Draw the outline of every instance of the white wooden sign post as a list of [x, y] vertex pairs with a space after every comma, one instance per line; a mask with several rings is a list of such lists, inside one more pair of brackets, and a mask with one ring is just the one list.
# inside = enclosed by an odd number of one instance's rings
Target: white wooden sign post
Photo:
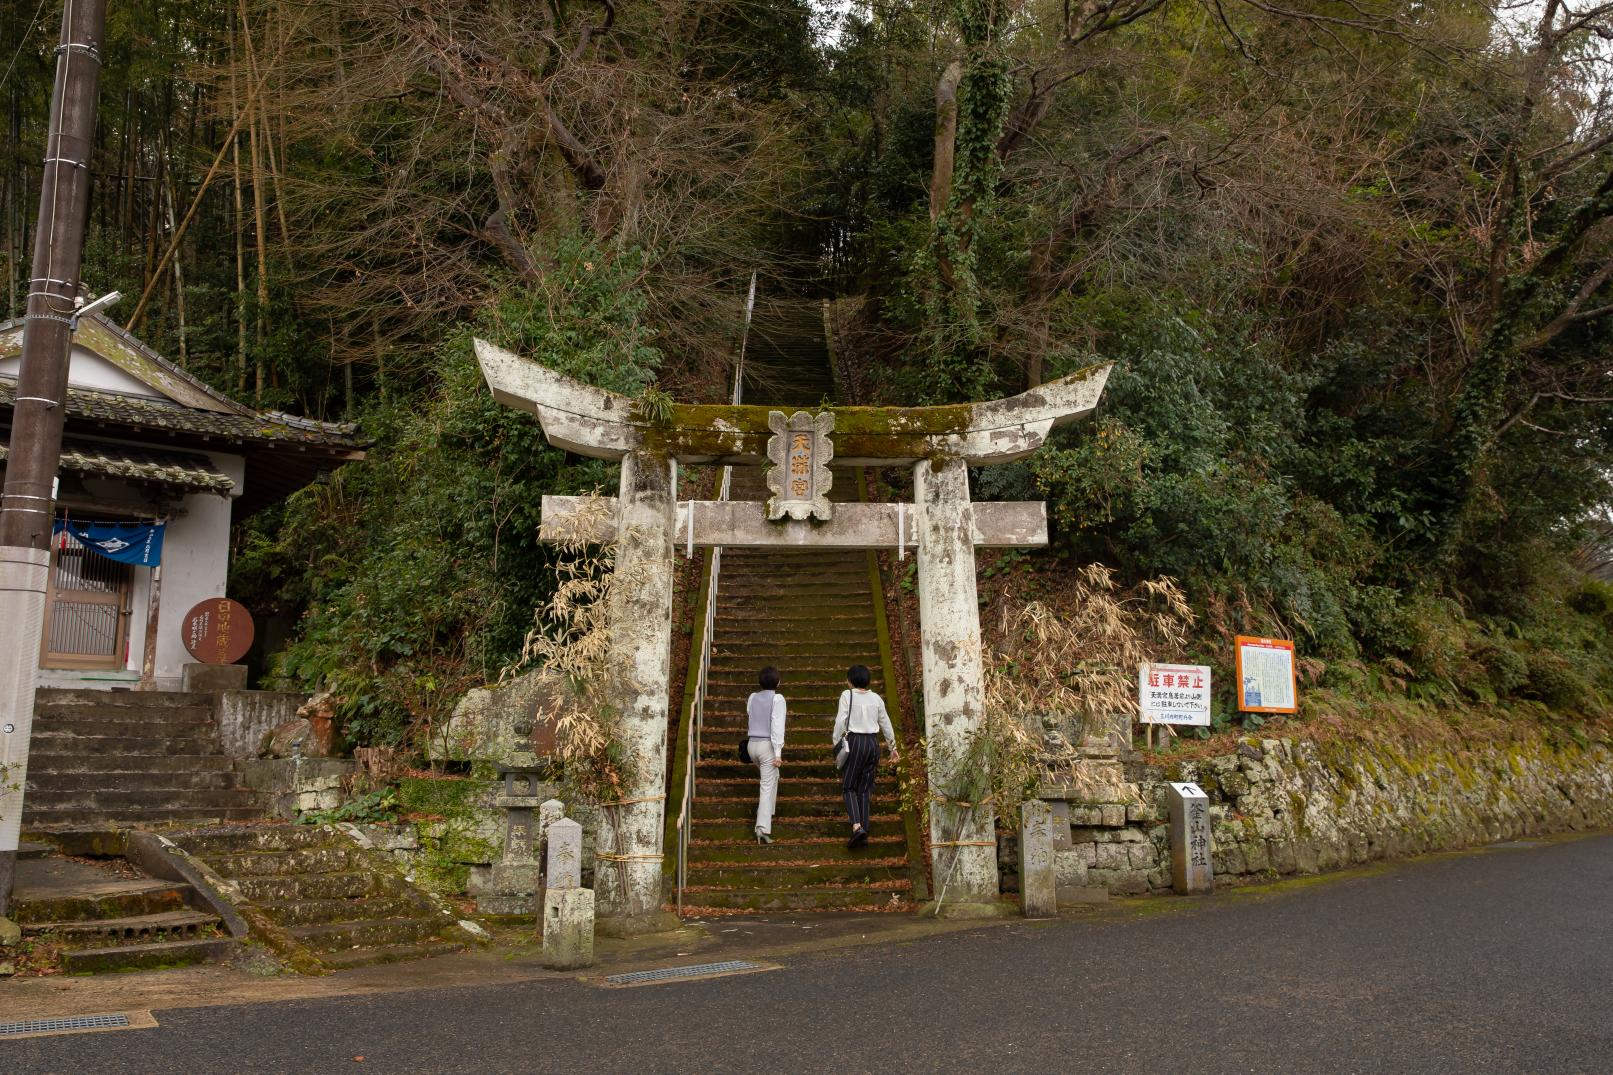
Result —
[[1139, 665], [1139, 722], [1149, 727], [1149, 739], [1153, 738], [1153, 726], [1174, 726], [1207, 727], [1211, 725], [1211, 669], [1207, 666], [1168, 664], [1150, 662]]

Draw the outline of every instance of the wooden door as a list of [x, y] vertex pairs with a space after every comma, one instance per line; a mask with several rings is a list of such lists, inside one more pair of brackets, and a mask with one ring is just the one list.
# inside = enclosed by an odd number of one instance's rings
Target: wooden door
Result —
[[120, 669], [126, 667], [132, 569], [86, 548], [70, 535], [57, 535], [53, 540], [52, 563], [43, 634], [42, 667], [62, 669]]

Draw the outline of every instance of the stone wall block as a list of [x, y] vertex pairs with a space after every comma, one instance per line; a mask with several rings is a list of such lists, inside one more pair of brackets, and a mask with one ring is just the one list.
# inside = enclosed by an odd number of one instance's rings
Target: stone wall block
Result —
[[1130, 861], [1125, 846], [1116, 844], [1105, 843], [1096, 845], [1096, 867], [1100, 869], [1113, 870], [1125, 869], [1129, 867]]
[[1061, 887], [1084, 886], [1088, 884], [1088, 862], [1077, 849], [1055, 850], [1054, 861], [1056, 886]]

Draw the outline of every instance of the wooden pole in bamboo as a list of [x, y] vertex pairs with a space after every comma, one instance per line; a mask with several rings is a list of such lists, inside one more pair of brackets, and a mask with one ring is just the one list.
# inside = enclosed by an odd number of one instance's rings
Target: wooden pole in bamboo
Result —
[[105, 13], [105, 0], [65, 0], [41, 187], [40, 206], [3, 494], [0, 498], [0, 917], [9, 912], [14, 881], [47, 586], [55, 488], [64, 422], [69, 356], [87, 219], [90, 173]]

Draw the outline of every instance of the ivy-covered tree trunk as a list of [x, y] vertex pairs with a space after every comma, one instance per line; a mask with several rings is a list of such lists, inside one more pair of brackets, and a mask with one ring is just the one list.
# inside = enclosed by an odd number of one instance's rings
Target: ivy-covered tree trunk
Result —
[[[943, 89], [956, 79], [956, 97], [939, 91], [935, 173], [932, 179], [933, 228], [931, 238], [932, 280], [926, 281], [927, 357], [939, 393], [956, 399], [986, 394], [993, 376], [982, 324], [977, 242], [1003, 167], [996, 148], [1008, 110], [1011, 81], [1000, 40], [1012, 5], [992, 0], [956, 0], [952, 8], [964, 49], [961, 79], [951, 65], [942, 76]], [[942, 165], [951, 156], [950, 174]]]

